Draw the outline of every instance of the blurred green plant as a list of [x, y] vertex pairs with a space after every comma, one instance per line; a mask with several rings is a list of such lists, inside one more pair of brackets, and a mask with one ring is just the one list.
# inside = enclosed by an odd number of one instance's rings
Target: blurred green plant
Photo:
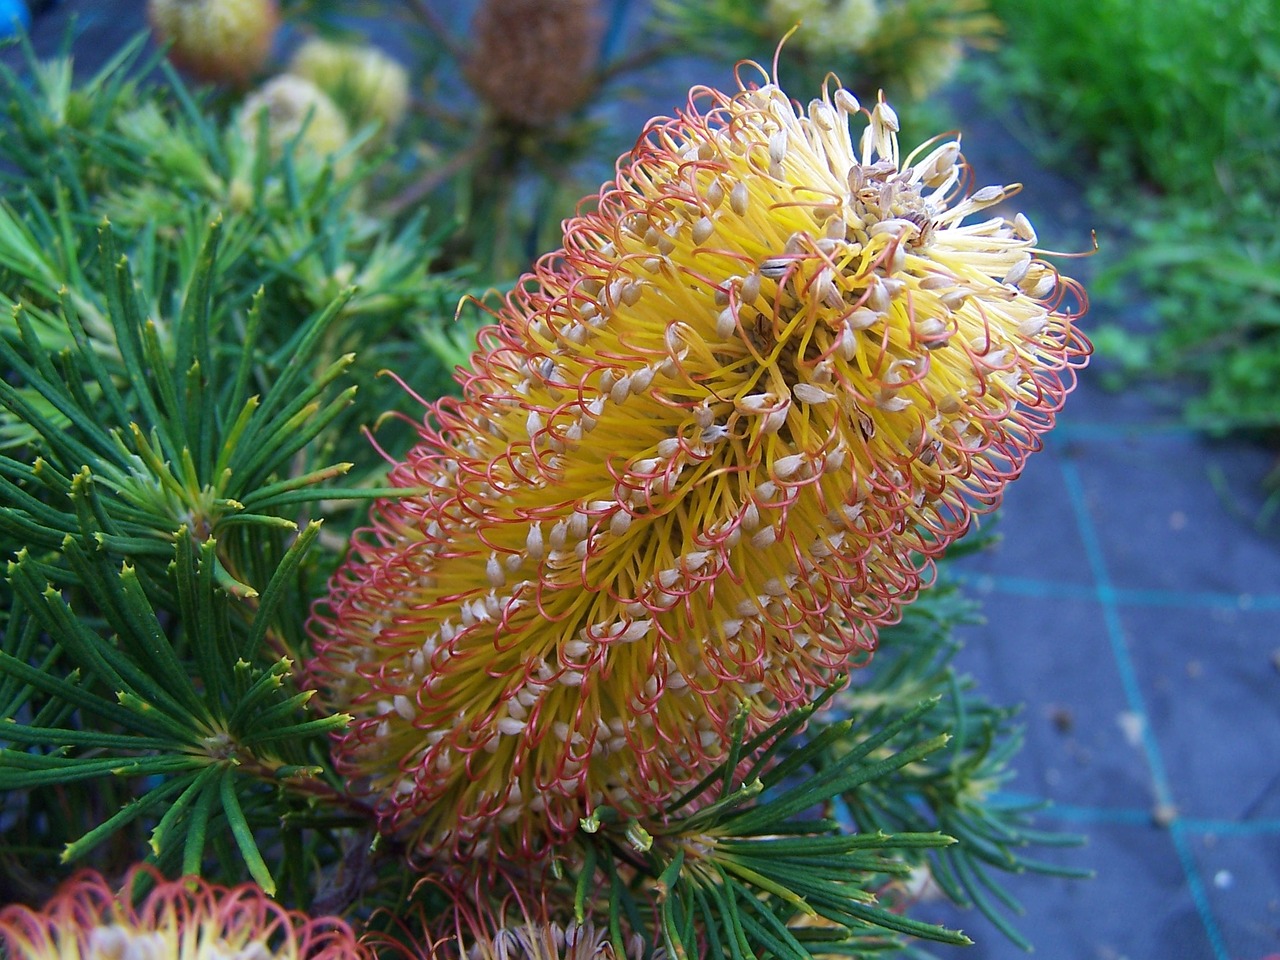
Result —
[[[71, 60], [29, 61], [34, 86], [0, 64], [0, 97], [8, 98], [10, 129], [0, 141], [0, 177], [9, 189], [0, 204], [0, 307], [22, 299], [45, 346], [54, 350], [68, 342], [65, 324], [44, 319], [65, 288], [101, 360], [120, 377], [128, 375], [105, 318], [103, 292], [111, 268], [91, 256], [102, 219], [117, 226], [139, 293], [151, 303], [158, 347], [168, 357], [176, 346], [172, 330], [209, 221], [222, 219], [214, 326], [242, 329], [252, 302], [262, 318], [254, 377], [266, 384], [289, 355], [301, 319], [351, 288], [322, 343], [321, 356], [330, 361], [362, 345], [353, 373], [372, 411], [393, 406], [398, 388], [375, 375], [384, 366], [392, 366], [426, 390], [448, 389], [450, 370], [431, 350], [438, 328], [452, 319], [459, 297], [468, 290], [462, 274], [435, 271], [431, 262], [453, 223], [432, 222], [425, 207], [394, 222], [367, 213], [362, 202], [378, 170], [380, 155], [358, 158], [363, 136], [335, 157], [300, 156], [292, 147], [277, 154], [245, 139], [234, 122], [221, 123], [161, 60], [167, 83], [146, 85], [137, 80], [157, 65], [142, 58], [141, 37], [80, 85], [73, 84]], [[0, 436], [21, 439], [25, 431], [10, 418], [0, 425]], [[359, 435], [349, 435], [344, 452], [353, 459], [365, 449]], [[226, 330], [229, 350], [240, 350], [231, 328]]]
[[911, 110], [950, 78], [963, 59], [967, 48], [991, 49], [1003, 28], [985, 0], [775, 0], [763, 4], [747, 0], [714, 0], [708, 3], [692, 3], [685, 0], [656, 0], [654, 31], [677, 40], [681, 50], [722, 58], [728, 55], [768, 63], [784, 36], [788, 36], [777, 63], [786, 87], [818, 90], [827, 74], [836, 73], [845, 87], [870, 101], [880, 90], [901, 110]]
[[1155, 328], [1112, 326], [1097, 339], [1100, 354], [1116, 360], [1129, 376], [1181, 377], [1189, 422], [1215, 432], [1262, 429], [1274, 435], [1280, 415], [1275, 396], [1280, 387], [1280, 229], [1273, 214], [1280, 194], [1280, 22], [1270, 0], [1223, 4], [1202, 0], [1169, 4], [1148, 0], [1107, 0], [1084, 7], [1041, 0], [1027, 3], [993, 0], [992, 7], [1008, 24], [1008, 40], [982, 71], [988, 103], [1008, 114], [1010, 102], [1017, 104], [1015, 116], [1042, 159], [1092, 181], [1094, 208], [1104, 212], [1127, 252], [1113, 259], [1095, 287], [1094, 295], [1117, 306], [1136, 295], [1150, 299]]
[[1129, 254], [1099, 275], [1094, 291], [1105, 299], [1129, 296], [1136, 285], [1150, 300], [1154, 329], [1109, 327], [1097, 344], [1100, 350], [1119, 365], [1123, 377], [1149, 377], [1154, 373], [1177, 376], [1184, 386], [1186, 415], [1190, 423], [1215, 435], [1239, 430], [1276, 440], [1280, 430], [1280, 276], [1280, 233], [1270, 213], [1273, 205], [1259, 192], [1253, 192], [1213, 209], [1148, 201], [1137, 208], [1150, 213], [1133, 219]]
[[1022, 3], [992, 0], [992, 8], [1008, 26], [1007, 36], [986, 79], [990, 102], [1005, 109], [1012, 102], [1044, 155], [1077, 170], [1083, 157], [1096, 162], [1120, 198], [1144, 186], [1178, 197], [1178, 202], [1201, 201], [1247, 189], [1260, 175], [1274, 181], [1276, 148], [1280, 143], [1280, 25], [1270, 0], [1245, 0], [1230, 4], [1191, 0], [1170, 4], [1149, 0], [1103, 0], [1086, 8], [1043, 0]]

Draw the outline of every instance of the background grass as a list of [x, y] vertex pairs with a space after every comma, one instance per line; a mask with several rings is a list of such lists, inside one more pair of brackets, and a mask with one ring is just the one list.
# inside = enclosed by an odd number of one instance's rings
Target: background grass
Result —
[[1150, 302], [1155, 334], [1118, 326], [1102, 331], [1098, 347], [1131, 374], [1190, 377], [1184, 409], [1194, 424], [1217, 430], [1280, 428], [1280, 224], [1274, 214], [1280, 202], [1280, 2], [1260, 0], [1223, 4], [1207, 0], [1105, 0], [1085, 6], [1044, 0], [993, 0], [992, 6], [1006, 25], [1006, 41], [982, 71], [987, 102], [1008, 112], [1010, 103], [1043, 160], [1091, 184], [1091, 199], [1112, 234], [1128, 238], [1128, 252], [1106, 270], [1094, 290], [1104, 309], [1114, 297], [1138, 293]]

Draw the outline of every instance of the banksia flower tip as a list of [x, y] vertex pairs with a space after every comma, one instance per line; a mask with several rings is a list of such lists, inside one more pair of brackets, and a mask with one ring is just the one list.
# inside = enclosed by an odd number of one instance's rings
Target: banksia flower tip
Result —
[[334, 707], [357, 717], [334, 747], [339, 768], [376, 797], [384, 829], [405, 833], [417, 850], [477, 856], [503, 848], [534, 856], [568, 837], [598, 804], [649, 816], [725, 758], [736, 714], [745, 705], [749, 737], [871, 655], [881, 625], [892, 622], [930, 574], [930, 561], [967, 528], [974, 513], [993, 507], [1050, 425], [1090, 347], [1074, 325], [1080, 289], [1037, 257], [1035, 233], [1024, 217], [968, 219], [1013, 194], [1015, 186], [969, 191], [958, 142], [940, 139], [903, 156], [894, 111], [882, 101], [863, 109], [847, 90], [826, 90], [802, 109], [768, 81], [727, 94], [699, 87], [675, 119], [654, 120], [593, 205], [564, 223], [564, 248], [543, 258], [493, 313], [459, 398], [432, 404], [419, 441], [390, 479], [415, 493], [379, 502], [311, 622], [317, 653], [308, 670]]
[[647, 952], [642, 938], [636, 932], [625, 933], [625, 919], [617, 929], [622, 939], [622, 951], [615, 950], [608, 926], [597, 926], [592, 920], [557, 922], [542, 890], [529, 890], [525, 882], [515, 882], [500, 869], [484, 877], [473, 887], [441, 885], [441, 889], [452, 901], [452, 907], [438, 920], [423, 960], [597, 960], [666, 960], [666, 952], [660, 945]]
[[[27, 960], [105, 960], [112, 958], [150, 958], [170, 960], [373, 960], [373, 952], [360, 944], [347, 924], [336, 918], [313, 919], [279, 906], [259, 888], [250, 884], [230, 889], [212, 885], [194, 876], [168, 882], [147, 867], [136, 867], [126, 876], [119, 894], [98, 873], [82, 872], [64, 884], [42, 911], [12, 904], [0, 911], [0, 955]], [[150, 893], [135, 905], [128, 893], [145, 873], [155, 883]]]

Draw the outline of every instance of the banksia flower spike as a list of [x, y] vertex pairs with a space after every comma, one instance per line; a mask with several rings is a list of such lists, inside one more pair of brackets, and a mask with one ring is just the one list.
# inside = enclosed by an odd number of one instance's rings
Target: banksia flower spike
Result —
[[261, 68], [269, 55], [280, 21], [276, 0], [148, 0], [148, 15], [157, 39], [171, 44], [169, 55], [173, 62], [196, 79], [245, 86]]
[[991, 509], [1050, 425], [1090, 347], [1074, 326], [1081, 290], [1036, 256], [1036, 238], [1025, 217], [965, 220], [1015, 193], [1016, 186], [968, 191], [958, 143], [946, 140], [900, 154], [895, 113], [882, 101], [865, 111], [845, 89], [828, 90], [802, 110], [770, 82], [729, 94], [699, 87], [676, 118], [654, 120], [597, 201], [564, 224], [564, 248], [542, 259], [496, 310], [457, 399], [433, 404], [419, 444], [390, 475], [405, 497], [380, 502], [312, 621], [317, 653], [309, 668], [334, 707], [358, 718], [335, 746], [339, 767], [376, 796], [385, 829], [405, 832], [419, 850], [479, 854], [496, 838], [530, 856], [566, 837], [597, 804], [650, 814], [722, 760], [740, 707], [750, 736], [871, 655], [880, 625], [892, 622], [928, 576], [931, 560], [967, 528], [974, 512]]
[[[211, 885], [193, 876], [168, 882], [147, 868], [134, 868], [126, 877], [119, 895], [100, 875], [83, 871], [63, 885], [42, 911], [12, 904], [0, 913], [0, 955], [23, 960], [113, 960], [117, 958], [146, 958], [150, 960], [373, 960], [373, 953], [359, 943], [347, 923], [335, 918], [315, 919], [284, 909], [251, 884], [229, 889]], [[146, 875], [156, 884], [141, 902], [134, 905], [128, 892]]]
[[[590, 922], [581, 925], [571, 921], [565, 926], [549, 922], [502, 928], [491, 935], [475, 938], [465, 951], [458, 946], [458, 941], [448, 941], [437, 946], [429, 960], [517, 960], [618, 960], [617, 954], [608, 937], [608, 928], [595, 926]], [[644, 955], [642, 942], [638, 942], [622, 960], [637, 960]]]

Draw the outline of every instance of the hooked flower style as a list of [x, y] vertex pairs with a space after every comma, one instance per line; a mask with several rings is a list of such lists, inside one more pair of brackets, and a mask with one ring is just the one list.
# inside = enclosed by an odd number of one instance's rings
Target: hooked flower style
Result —
[[736, 714], [745, 709], [748, 737], [870, 657], [880, 626], [893, 621], [931, 573], [931, 560], [967, 528], [974, 513], [993, 508], [1050, 426], [1091, 347], [1076, 327], [1084, 293], [1037, 256], [1036, 236], [1025, 216], [967, 219], [1015, 193], [1017, 185], [971, 191], [958, 141], [938, 138], [903, 156], [896, 115], [885, 101], [864, 109], [846, 89], [828, 89], [803, 108], [767, 79], [729, 94], [697, 87], [675, 119], [655, 119], [596, 200], [564, 223], [564, 248], [541, 259], [494, 313], [469, 372], [458, 372], [464, 396], [432, 403], [418, 444], [390, 474], [405, 495], [379, 502], [313, 617], [312, 681], [356, 720], [334, 745], [337, 765], [376, 798], [384, 829], [407, 835], [417, 852], [475, 856], [501, 849], [536, 856], [577, 830], [580, 818], [604, 803], [649, 816], [726, 757]]
[[[118, 958], [148, 958], [152, 960], [374, 960], [373, 952], [359, 942], [346, 922], [335, 918], [312, 918], [282, 908], [252, 883], [229, 889], [212, 885], [194, 876], [167, 882], [148, 867], [136, 867], [127, 874], [119, 895], [103, 877], [88, 870], [66, 882], [42, 911], [15, 904], [0, 910], [0, 955], [27, 960], [114, 960]], [[134, 905], [128, 893], [143, 876], [149, 876], [156, 884], [141, 902]]]

